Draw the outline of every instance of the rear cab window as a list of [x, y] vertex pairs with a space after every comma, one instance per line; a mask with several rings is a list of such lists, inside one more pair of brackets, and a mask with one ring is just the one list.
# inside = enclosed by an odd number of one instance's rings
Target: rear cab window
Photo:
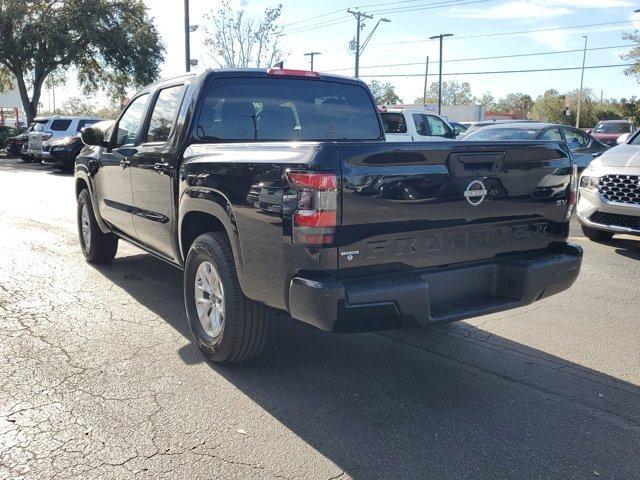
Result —
[[327, 80], [259, 77], [241, 77], [237, 78], [216, 78], [208, 87], [196, 127], [198, 137], [204, 140], [248, 141], [347, 140], [379, 140], [382, 136], [376, 108], [366, 89], [358, 85]]

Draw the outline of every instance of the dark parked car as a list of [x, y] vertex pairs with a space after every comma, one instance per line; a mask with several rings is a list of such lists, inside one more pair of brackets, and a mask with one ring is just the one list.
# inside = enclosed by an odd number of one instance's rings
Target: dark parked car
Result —
[[624, 134], [633, 133], [635, 130], [633, 123], [627, 120], [601, 120], [594, 128], [587, 133], [589, 133], [603, 143], [609, 146], [616, 146], [619, 137]]
[[0, 149], [6, 149], [7, 152], [12, 155], [19, 155], [22, 143], [23, 134], [20, 133], [24, 130], [22, 129], [18, 129], [12, 126], [0, 125]]
[[515, 140], [520, 141], [541, 140], [564, 141], [572, 152], [576, 163], [580, 172], [586, 168], [592, 160], [606, 151], [609, 147], [587, 133], [579, 129], [564, 125], [545, 123], [503, 123], [485, 126], [466, 135], [461, 141], [506, 141]]
[[[42, 148], [43, 152], [50, 154], [43, 157], [42, 163], [53, 166], [64, 171], [72, 171], [76, 157], [84, 146], [79, 133], [77, 134], [64, 137], [56, 140], [43, 142]], [[106, 120], [91, 124], [100, 130], [107, 131], [113, 124], [113, 120]]]
[[[575, 165], [562, 142], [385, 142], [383, 125], [369, 88], [358, 79], [288, 69], [227, 69], [170, 79], [150, 86], [135, 94], [108, 134], [91, 125], [81, 132], [86, 145], [74, 165], [79, 243], [88, 263], [110, 262], [115, 256], [120, 239], [133, 243], [183, 271], [183, 291], [188, 323], [196, 345], [213, 362], [240, 362], [255, 356], [265, 347], [272, 310], [284, 312], [295, 319], [330, 332], [359, 332], [449, 322], [525, 305], [569, 288], [580, 271], [582, 248], [567, 242], [577, 183]], [[536, 194], [544, 183], [544, 195]]]

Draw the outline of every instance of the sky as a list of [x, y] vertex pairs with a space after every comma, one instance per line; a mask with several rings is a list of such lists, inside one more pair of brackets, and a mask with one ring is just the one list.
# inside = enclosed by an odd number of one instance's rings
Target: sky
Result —
[[[391, 20], [380, 24], [361, 57], [361, 76], [366, 82], [374, 79], [391, 82], [402, 99], [408, 103], [422, 95], [426, 56], [430, 58], [429, 83], [437, 81], [439, 55], [437, 42], [427, 38], [442, 33], [453, 33], [453, 37], [444, 39], [443, 67], [444, 79], [470, 83], [474, 95], [480, 97], [487, 92], [498, 98], [512, 92], [524, 92], [536, 97], [551, 88], [564, 92], [577, 89], [580, 83], [580, 70], [474, 75], [470, 72], [581, 67], [585, 34], [588, 46], [586, 66], [626, 64], [619, 56], [629, 50], [630, 42], [622, 39], [622, 33], [640, 27], [640, 14], [632, 12], [640, 7], [640, 0], [399, 0], [363, 0], [360, 4], [333, 0], [243, 0], [244, 7], [250, 17], [261, 17], [265, 8], [282, 4], [281, 26], [283, 34], [280, 39], [286, 67], [308, 69], [310, 59], [303, 54], [312, 51], [322, 52], [315, 59], [315, 70], [353, 76], [354, 57], [347, 48], [356, 31], [356, 19], [346, 11], [349, 7], [373, 15], [373, 20], [366, 20], [362, 35], [366, 37], [380, 18]], [[184, 73], [183, 0], [144, 0], [166, 46], [166, 58], [162, 70], [163, 78]], [[640, 82], [624, 75], [622, 67], [585, 70], [584, 85], [605, 98], [640, 96]], [[217, 10], [222, 2], [218, 0], [190, 0], [191, 24], [199, 27], [191, 36], [191, 57], [200, 61], [196, 71], [219, 65], [204, 44], [206, 14]], [[62, 95], [62, 100], [76, 92], [71, 80]], [[480, 57], [493, 57], [545, 53], [541, 55], [474, 60]], [[233, 6], [240, 7], [240, 0], [230, 0]], [[416, 65], [380, 66], [415, 62]], [[380, 76], [414, 74], [418, 76]], [[503, 33], [528, 32], [509, 35]], [[580, 28], [561, 29], [568, 26]]]

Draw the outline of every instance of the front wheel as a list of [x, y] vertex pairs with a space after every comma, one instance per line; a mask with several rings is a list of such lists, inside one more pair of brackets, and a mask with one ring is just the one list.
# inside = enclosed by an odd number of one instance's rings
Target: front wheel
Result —
[[86, 259], [90, 263], [105, 263], [113, 260], [116, 254], [118, 245], [118, 238], [112, 233], [103, 233], [100, 229], [96, 220], [88, 190], [84, 189], [78, 196], [77, 205], [77, 218], [79, 238], [82, 251]]
[[614, 234], [611, 232], [599, 230], [593, 228], [582, 226], [583, 233], [586, 237], [592, 241], [599, 242], [607, 241], [611, 240]]
[[186, 311], [191, 332], [195, 343], [208, 360], [218, 363], [234, 363], [246, 361], [260, 354], [266, 344], [269, 325], [269, 309], [246, 298], [240, 287], [231, 249], [225, 235], [217, 232], [202, 234], [194, 241], [187, 255], [184, 271], [184, 294]]

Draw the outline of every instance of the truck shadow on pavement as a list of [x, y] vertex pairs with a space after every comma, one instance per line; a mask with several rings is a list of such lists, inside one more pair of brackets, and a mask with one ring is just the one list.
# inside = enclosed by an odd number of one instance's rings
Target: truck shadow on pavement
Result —
[[[261, 357], [244, 365], [229, 367], [211, 365], [212, 374], [224, 377], [279, 422], [346, 473], [343, 478], [365, 479], [498, 478], [635, 478], [640, 471], [640, 458], [637, 450], [640, 439], [640, 389], [634, 385], [462, 323], [423, 329], [410, 329], [376, 334], [336, 335], [321, 332], [284, 318], [274, 321], [269, 345]], [[100, 272], [189, 339], [185, 316], [175, 314], [182, 309], [182, 273], [147, 254], [119, 257], [113, 264], [99, 268]], [[177, 352], [185, 363], [195, 363], [204, 361], [191, 343]], [[271, 471], [277, 471], [277, 457], [265, 460], [275, 463]]]
[[636, 260], [640, 260], [640, 238], [639, 240], [624, 238], [614, 238], [610, 241], [605, 244], [615, 248], [616, 253], [625, 257]]

